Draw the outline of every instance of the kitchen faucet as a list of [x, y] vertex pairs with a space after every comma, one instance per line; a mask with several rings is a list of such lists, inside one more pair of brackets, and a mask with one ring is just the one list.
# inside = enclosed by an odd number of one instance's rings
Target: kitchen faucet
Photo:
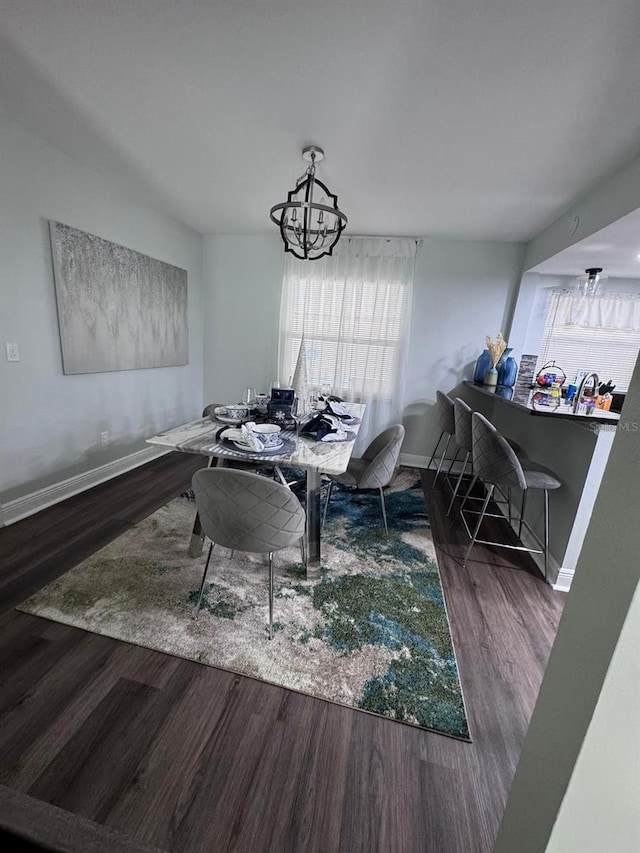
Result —
[[580, 404], [582, 400], [582, 393], [589, 380], [593, 380], [593, 396], [596, 396], [599, 383], [599, 378], [597, 373], [593, 372], [587, 374], [582, 380], [576, 393], [573, 405], [573, 413], [577, 413]]

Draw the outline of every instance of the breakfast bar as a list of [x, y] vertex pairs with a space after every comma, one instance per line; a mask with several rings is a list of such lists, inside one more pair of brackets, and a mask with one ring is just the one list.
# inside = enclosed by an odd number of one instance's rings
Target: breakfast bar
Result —
[[[562, 487], [550, 494], [551, 523], [550, 528], [550, 577], [556, 589], [569, 589], [616, 430], [631, 428], [620, 413], [593, 410], [589, 414], [574, 412], [572, 405], [534, 406], [531, 392], [516, 399], [508, 399], [468, 380], [460, 388], [460, 394], [472, 408], [483, 413], [501, 433], [518, 443], [527, 457], [552, 469], [562, 481]], [[537, 533], [542, 533], [542, 506], [531, 522]]]

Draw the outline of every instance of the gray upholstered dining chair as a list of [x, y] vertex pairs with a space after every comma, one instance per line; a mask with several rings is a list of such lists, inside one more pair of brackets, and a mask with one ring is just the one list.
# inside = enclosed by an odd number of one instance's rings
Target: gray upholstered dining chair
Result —
[[389, 484], [397, 467], [401, 446], [405, 434], [405, 430], [401, 423], [388, 428], [378, 435], [368, 446], [361, 457], [351, 459], [345, 472], [330, 477], [323, 513], [322, 527], [325, 521], [334, 483], [337, 483], [360, 490], [378, 488], [380, 495], [382, 512], [386, 534], [388, 535], [388, 529], [384, 493], [383, 488]]
[[254, 473], [226, 468], [207, 468], [196, 471], [191, 482], [203, 531], [211, 540], [197, 603], [196, 616], [199, 612], [214, 545], [218, 545], [231, 549], [268, 555], [269, 573], [269, 640], [273, 635], [273, 553], [301, 540], [305, 530], [305, 513], [297, 497], [287, 486]]
[[[461, 512], [477, 480], [484, 484], [486, 491], [484, 500], [464, 560], [465, 567], [475, 542], [543, 554], [545, 581], [548, 577], [549, 535], [549, 506], [548, 491], [559, 488], [562, 484], [555, 474], [545, 467], [525, 458], [519, 458], [513, 448], [508, 442], [484, 416], [477, 412], [472, 413], [472, 452], [474, 476], [461, 506]], [[522, 489], [522, 502], [517, 536], [521, 539], [527, 493], [531, 489], [543, 490], [544, 496], [544, 536], [541, 550], [526, 547], [522, 544], [515, 546], [502, 542], [479, 540], [478, 535], [482, 521], [486, 514], [489, 502], [496, 488], [510, 489], [516, 487]]]

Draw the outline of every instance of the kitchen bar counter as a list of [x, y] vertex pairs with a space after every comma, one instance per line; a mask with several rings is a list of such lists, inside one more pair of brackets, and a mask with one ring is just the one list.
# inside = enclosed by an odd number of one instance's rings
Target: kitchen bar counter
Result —
[[[616, 432], [620, 429], [632, 429], [618, 413], [602, 412], [585, 415], [574, 414], [569, 406], [562, 406], [555, 410], [543, 411], [532, 408], [529, 394], [523, 399], [508, 400], [472, 381], [465, 381], [459, 388], [460, 394], [473, 409], [482, 412], [502, 434], [518, 443], [527, 457], [552, 469], [562, 482], [562, 487], [550, 493], [550, 552], [551, 556], [550, 579], [556, 589], [567, 590], [571, 583], [602, 476]], [[541, 537], [543, 532], [542, 498], [533, 494], [529, 502], [527, 511], [534, 528]]]
[[620, 418], [620, 414], [608, 411], [593, 410], [590, 414], [584, 414], [573, 412], [573, 405], [562, 402], [557, 408], [533, 405], [532, 398], [534, 391], [529, 391], [526, 396], [520, 397], [514, 396], [511, 400], [482, 385], [466, 380], [464, 385], [501, 403], [532, 415], [537, 416], [574, 420], [589, 423], [597, 422], [604, 423], [616, 423]]

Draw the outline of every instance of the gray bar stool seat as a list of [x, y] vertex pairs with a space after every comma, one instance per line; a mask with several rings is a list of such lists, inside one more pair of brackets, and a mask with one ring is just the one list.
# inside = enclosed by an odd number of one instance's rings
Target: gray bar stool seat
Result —
[[[472, 452], [474, 476], [460, 508], [471, 540], [464, 559], [465, 567], [475, 542], [543, 554], [545, 580], [548, 579], [549, 503], [548, 492], [558, 488], [563, 484], [556, 474], [544, 466], [527, 459], [519, 458], [507, 441], [483, 415], [474, 411], [472, 415]], [[527, 495], [530, 489], [541, 490], [544, 495], [544, 539], [540, 550], [526, 547], [522, 544], [516, 546], [505, 543], [477, 539], [480, 527], [487, 512], [487, 508], [496, 488], [509, 490], [514, 487], [521, 488], [523, 497], [519, 520], [518, 535], [521, 540], [523, 523], [532, 534], [538, 538], [524, 519]], [[485, 498], [473, 534], [469, 531], [464, 514], [464, 506], [477, 480], [482, 480], [486, 490]]]

